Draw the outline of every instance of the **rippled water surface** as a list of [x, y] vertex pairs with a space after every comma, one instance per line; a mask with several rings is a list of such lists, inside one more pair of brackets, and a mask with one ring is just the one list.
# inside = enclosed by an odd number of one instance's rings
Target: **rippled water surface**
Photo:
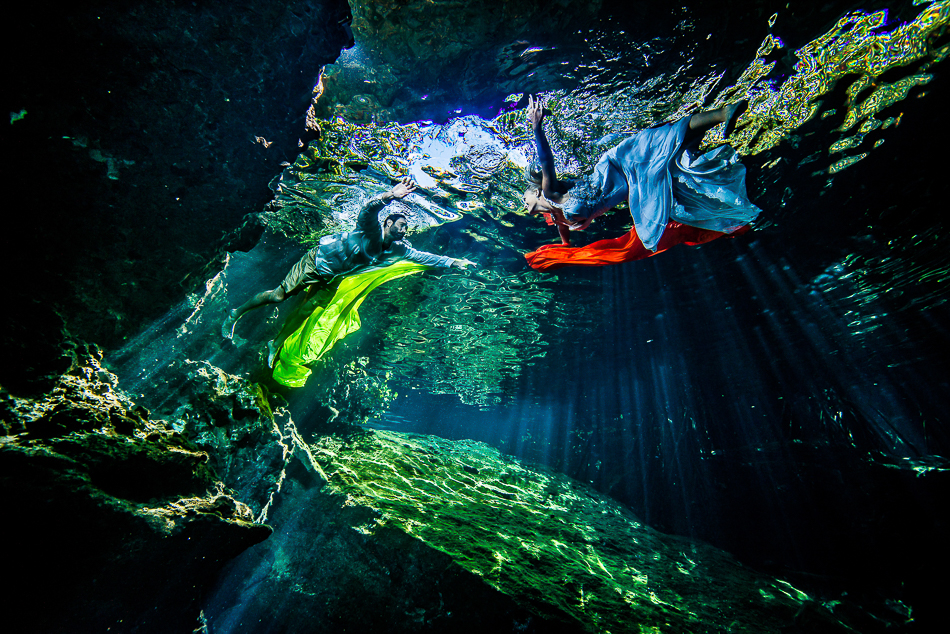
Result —
[[[498, 403], [525, 368], [560, 346], [594, 347], [593, 333], [617, 318], [600, 313], [601, 293], [579, 292], [576, 286], [618, 272], [573, 270], [557, 275], [540, 275], [523, 266], [521, 254], [552, 238], [552, 231], [521, 214], [522, 169], [533, 154], [532, 138], [521, 109], [525, 95], [512, 94], [506, 111], [491, 120], [466, 115], [442, 125], [432, 123], [356, 125], [338, 117], [320, 121], [322, 136], [287, 169], [275, 186], [278, 210], [271, 214], [272, 227], [304, 242], [348, 226], [366, 194], [383, 190], [392, 179], [411, 174], [423, 190], [407, 200], [417, 247], [474, 258], [481, 268], [470, 276], [447, 275], [403, 282], [380, 291], [377, 306], [390, 316], [382, 357], [400, 381], [477, 404]], [[721, 73], [695, 77], [689, 58], [674, 72], [643, 79], [643, 67], [630, 61], [648, 56], [652, 43], [618, 47], [619, 34], [600, 29], [589, 34], [589, 66], [573, 67], [579, 85], [543, 94], [551, 114], [546, 121], [559, 166], [571, 175], [589, 168], [603, 151], [639, 129], [745, 97], [751, 102], [731, 142], [749, 159], [753, 197], [765, 210], [759, 225], [771, 238], [806, 213], [801, 207], [814, 204], [798, 191], [834, 189], [834, 176], [877, 150], [891, 135], [900, 135], [903, 100], [924, 97], [934, 68], [950, 51], [945, 35], [950, 2], [922, 3], [914, 20], [897, 23], [888, 10], [848, 12], [827, 31], [795, 50], [786, 50], [781, 34], [781, 15], [772, 15], [762, 25], [764, 36], [755, 56], [732, 84], [726, 86]], [[920, 281], [944, 279], [948, 260], [934, 253], [920, 261], [938, 236], [915, 236], [881, 245], [869, 234], [875, 253], [871, 255], [856, 235], [854, 251], [826, 265], [826, 271], [807, 280], [788, 280], [798, 294], [821, 291], [834, 279], [834, 290], [824, 298], [847, 317], [846, 333], [855, 336], [881, 325], [873, 305], [882, 295], [905, 295], [917, 310], [942, 304], [946, 290], [916, 294]], [[749, 278], [755, 235], [741, 245], [719, 244], [678, 256], [682, 267], [718, 266], [735, 268], [735, 275]], [[647, 276], [665, 287], [664, 270], [679, 263], [650, 261], [625, 268], [620, 275]], [[621, 212], [591, 231], [589, 240], [623, 233], [629, 221]], [[639, 298], [635, 310], [662, 314], [662, 291]], [[709, 133], [706, 144], [721, 143], [721, 129]], [[770, 262], [770, 278], [789, 268]], [[699, 298], [684, 284], [687, 305]], [[528, 48], [526, 57], [546, 52]]]
[[[724, 43], [712, 60], [696, 57], [717, 39], [688, 8], [672, 17], [667, 37], [638, 40], [609, 18], [592, 21], [568, 44], [519, 39], [500, 53], [511, 95], [437, 122], [401, 120], [398, 100], [374, 110], [378, 97], [318, 104], [318, 134], [271, 184], [276, 197], [264, 216], [269, 230], [263, 244], [248, 254], [237, 254], [205, 295], [181, 310], [185, 326], [165, 325], [149, 337], [214, 331], [227, 305], [277, 283], [298, 255], [321, 236], [350, 228], [363, 201], [409, 174], [421, 189], [391, 207], [409, 215], [413, 247], [476, 261], [474, 272], [433, 272], [383, 285], [361, 309], [364, 327], [318, 365], [310, 385], [287, 396], [302, 427], [321, 428], [311, 409], [320, 399], [357, 402], [374, 426], [485, 441], [506, 452], [553, 466], [623, 501], [655, 527], [711, 541], [754, 563], [822, 575], [896, 570], [900, 545], [848, 513], [847, 500], [865, 499], [859, 482], [876, 469], [942, 470], [950, 443], [947, 427], [948, 274], [946, 191], [938, 168], [930, 166], [931, 136], [943, 140], [950, 3], [916, 1], [859, 8], [848, 4], [832, 22], [787, 26], [788, 16], [743, 13], [750, 55], [740, 60]], [[559, 169], [572, 176], [589, 169], [603, 152], [639, 130], [744, 98], [750, 103], [731, 140], [749, 169], [749, 194], [764, 211], [751, 234], [698, 247], [678, 247], [649, 260], [602, 268], [567, 268], [548, 275], [527, 268], [523, 254], [556, 239], [556, 231], [521, 211], [524, 167], [535, 153], [524, 110], [528, 90], [540, 94], [550, 112], [545, 122]], [[351, 72], [370, 72], [374, 53], [355, 49], [325, 74], [327, 100]], [[228, 371], [260, 373], [260, 353], [217, 351], [190, 349], [191, 358], [210, 358]], [[287, 309], [246, 317], [237, 343], [273, 337]], [[630, 216], [622, 209], [598, 220], [579, 242], [621, 235], [629, 229]], [[161, 374], [159, 353], [140, 363], [142, 385]], [[870, 513], [890, 517], [890, 495], [869, 498]], [[334, 380], [360, 376], [360, 392], [334, 392]], [[892, 535], [897, 542], [913, 533], [914, 512], [907, 513], [908, 526]], [[716, 128], [705, 139], [708, 148], [724, 141]], [[398, 76], [397, 66], [372, 72]]]

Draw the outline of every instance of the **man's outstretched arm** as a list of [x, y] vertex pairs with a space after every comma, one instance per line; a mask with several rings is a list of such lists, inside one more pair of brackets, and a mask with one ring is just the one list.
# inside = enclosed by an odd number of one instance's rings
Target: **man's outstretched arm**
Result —
[[403, 244], [397, 243], [393, 245], [394, 254], [399, 257], [406, 259], [428, 266], [446, 268], [457, 268], [464, 269], [470, 266], [475, 266], [475, 262], [462, 258], [452, 258], [414, 249]]

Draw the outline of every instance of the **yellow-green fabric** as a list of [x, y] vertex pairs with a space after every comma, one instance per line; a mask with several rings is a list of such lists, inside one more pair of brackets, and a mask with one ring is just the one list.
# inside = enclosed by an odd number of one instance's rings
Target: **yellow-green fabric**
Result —
[[278, 382], [289, 387], [302, 387], [311, 373], [307, 365], [315, 362], [331, 349], [336, 342], [359, 329], [361, 324], [357, 309], [373, 289], [386, 282], [423, 271], [430, 267], [407, 260], [402, 260], [386, 267], [368, 270], [345, 278], [337, 285], [320, 291], [311, 299], [319, 304], [306, 321], [284, 341], [273, 370], [273, 378]]

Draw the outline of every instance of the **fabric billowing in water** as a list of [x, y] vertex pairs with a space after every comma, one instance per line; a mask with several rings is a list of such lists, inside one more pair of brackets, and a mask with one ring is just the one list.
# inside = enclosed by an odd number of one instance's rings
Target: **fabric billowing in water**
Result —
[[525, 255], [529, 265], [536, 270], [546, 271], [571, 266], [603, 266], [647, 258], [680, 244], [691, 246], [703, 244], [725, 235], [738, 236], [748, 231], [748, 225], [742, 227], [731, 234], [693, 227], [670, 220], [654, 252], [646, 249], [634, 228], [624, 235], [617, 238], [601, 240], [582, 247], [574, 247], [558, 245], [546, 245]]
[[302, 325], [285, 340], [273, 371], [275, 381], [289, 387], [302, 387], [311, 373], [307, 365], [314, 363], [330, 350], [336, 342], [359, 329], [361, 325], [358, 308], [374, 289], [389, 281], [421, 272], [429, 267], [412, 261], [404, 260], [382, 268], [374, 268], [345, 278], [336, 286], [318, 290], [308, 302], [309, 306], [316, 302], [317, 306]]
[[564, 198], [564, 213], [570, 220], [580, 222], [599, 212], [627, 201], [638, 238], [647, 250], [655, 251], [670, 221], [722, 233], [731, 233], [755, 219], [761, 211], [747, 197], [745, 183], [745, 169], [730, 146], [721, 146], [703, 154], [683, 144], [689, 121], [688, 117], [674, 123], [642, 131], [605, 153], [595, 166], [593, 172], [579, 180]]

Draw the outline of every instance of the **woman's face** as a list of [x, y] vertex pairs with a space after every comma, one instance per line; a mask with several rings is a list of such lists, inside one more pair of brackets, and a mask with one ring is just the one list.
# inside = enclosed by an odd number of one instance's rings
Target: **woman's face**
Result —
[[528, 213], [532, 215], [536, 215], [550, 210], [549, 206], [537, 195], [537, 190], [532, 188], [526, 191], [523, 197], [523, 204]]

